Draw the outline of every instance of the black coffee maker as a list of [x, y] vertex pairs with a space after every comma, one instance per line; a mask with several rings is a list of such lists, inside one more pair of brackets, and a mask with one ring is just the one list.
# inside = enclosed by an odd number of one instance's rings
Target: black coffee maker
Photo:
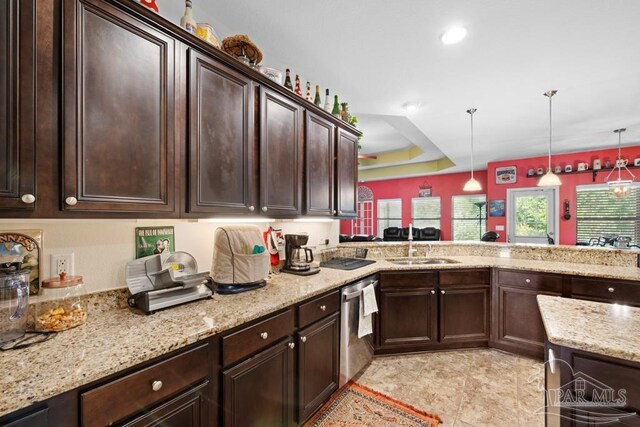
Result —
[[307, 244], [309, 238], [308, 235], [296, 234], [287, 234], [284, 236], [285, 240], [285, 263], [282, 270], [285, 272], [305, 276], [318, 273], [320, 269], [316, 267], [310, 267], [314, 259], [312, 250], [303, 246]]

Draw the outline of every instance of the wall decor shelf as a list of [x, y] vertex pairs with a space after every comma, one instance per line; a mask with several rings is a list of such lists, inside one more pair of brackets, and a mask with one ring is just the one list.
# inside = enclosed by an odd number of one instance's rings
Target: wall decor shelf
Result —
[[[584, 174], [588, 174], [586, 173], [592, 174], [592, 182], [596, 182], [596, 179], [599, 173], [607, 173], [615, 169], [610, 167], [608, 168], [602, 168], [598, 170], [588, 169], [583, 171], [579, 171], [575, 170], [571, 172], [561, 172], [556, 175], [567, 175]], [[535, 175], [526, 175], [526, 178], [540, 178], [542, 175], [533, 174]], [[640, 170], [640, 166], [636, 166], [628, 165], [627, 167], [629, 170], [636, 169]]]

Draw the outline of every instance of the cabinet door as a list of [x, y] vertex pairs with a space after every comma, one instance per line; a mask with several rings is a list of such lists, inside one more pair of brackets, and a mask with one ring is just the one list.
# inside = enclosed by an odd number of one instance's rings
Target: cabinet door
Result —
[[336, 163], [337, 171], [337, 198], [336, 196], [338, 216], [343, 217], [355, 217], [357, 213], [356, 207], [357, 199], [357, 169], [358, 165], [357, 158], [357, 148], [358, 142], [356, 136], [339, 128], [337, 139]]
[[435, 288], [423, 288], [411, 290], [380, 290], [380, 307], [379, 320], [380, 332], [379, 343], [381, 348], [412, 347], [419, 347], [434, 343], [437, 339], [436, 320], [436, 309], [437, 303]]
[[294, 344], [289, 340], [285, 340], [275, 345], [234, 367], [223, 372], [223, 398], [224, 426], [288, 426], [293, 424], [294, 390], [294, 350], [290, 344]]
[[299, 332], [298, 348], [298, 422], [301, 424], [320, 408], [333, 392], [338, 389], [339, 371], [339, 338], [340, 334], [339, 321], [339, 312], [304, 329]]
[[334, 144], [335, 126], [330, 122], [307, 111], [305, 125], [305, 167], [306, 207], [305, 212], [310, 215], [321, 215], [334, 216]]
[[274, 92], [262, 87], [261, 93], [260, 172], [260, 209], [266, 215], [289, 216], [298, 216], [301, 212], [302, 186], [302, 147], [301, 116], [302, 108], [297, 104]]
[[439, 286], [439, 338], [441, 343], [477, 341], [486, 341], [489, 337], [489, 285], [462, 285], [458, 286]]
[[549, 292], [502, 285], [498, 285], [496, 291], [497, 309], [494, 313], [494, 335], [492, 339], [496, 341], [492, 346], [516, 353], [540, 358], [544, 356], [545, 329], [536, 299], [537, 295], [561, 296], [560, 292]]
[[253, 195], [256, 176], [253, 170], [254, 152], [254, 90], [250, 79], [195, 51], [190, 50], [189, 112], [189, 211], [197, 213], [249, 213], [255, 210]]
[[35, 205], [36, 190], [35, 185], [35, 59], [35, 0], [8, 0], [0, 2], [0, 209], [34, 210]]
[[97, 0], [64, 0], [63, 80], [63, 104], [64, 124], [63, 147], [63, 209], [70, 210], [129, 212], [174, 212], [175, 180], [175, 110], [174, 39], [139, 21], [105, 2]]
[[123, 427], [151, 427], [155, 426], [170, 427], [204, 427], [209, 425], [209, 421], [206, 399], [206, 394], [209, 383], [207, 381], [202, 384], [189, 390], [175, 398], [148, 411], [143, 415], [129, 422], [123, 424]]

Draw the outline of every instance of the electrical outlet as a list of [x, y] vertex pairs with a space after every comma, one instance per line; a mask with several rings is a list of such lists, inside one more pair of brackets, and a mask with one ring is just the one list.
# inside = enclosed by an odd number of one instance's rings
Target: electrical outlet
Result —
[[58, 276], [61, 273], [65, 273], [70, 276], [74, 274], [74, 253], [68, 253], [64, 254], [51, 254], [51, 269], [52, 275]]

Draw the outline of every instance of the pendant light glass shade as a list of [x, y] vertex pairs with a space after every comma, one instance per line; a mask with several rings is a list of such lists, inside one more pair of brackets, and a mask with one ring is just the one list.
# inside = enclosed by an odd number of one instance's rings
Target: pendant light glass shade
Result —
[[548, 168], [546, 173], [540, 179], [537, 185], [542, 187], [555, 186], [559, 186], [563, 184], [560, 179], [557, 175], [553, 173], [551, 165], [551, 158], [552, 136], [552, 98], [557, 92], [557, 90], [551, 90], [543, 94], [549, 98], [549, 139], [548, 162]]
[[479, 181], [474, 178], [474, 156], [473, 139], [474, 135], [473, 118], [473, 114], [478, 110], [475, 108], [471, 108], [466, 111], [470, 116], [471, 128], [471, 176], [469, 180], [465, 184], [462, 191], [469, 192], [474, 192], [482, 190], [482, 187]]
[[[626, 131], [626, 128], [621, 128], [613, 131], [613, 132], [618, 134], [618, 156], [614, 167], [605, 179], [609, 187], [610, 193], [614, 198], [623, 198], [630, 194], [631, 185], [635, 179], [635, 175], [627, 168], [627, 160], [623, 159], [621, 153], [621, 134]], [[622, 171], [623, 167], [627, 171], [631, 178], [632, 179], [622, 180]], [[617, 170], [618, 172], [618, 178], [615, 180], [609, 180], [610, 176]]]

